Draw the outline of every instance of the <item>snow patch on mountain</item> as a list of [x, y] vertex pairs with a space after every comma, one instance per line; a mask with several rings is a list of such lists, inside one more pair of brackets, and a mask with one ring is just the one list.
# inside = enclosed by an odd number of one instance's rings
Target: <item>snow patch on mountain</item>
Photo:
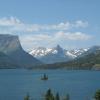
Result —
[[29, 52], [31, 55], [37, 58], [41, 58], [47, 55], [51, 55], [55, 54], [53, 55], [57, 54], [61, 56], [65, 56], [66, 58], [66, 56], [73, 59], [81, 55], [85, 52], [89, 50], [89, 48], [85, 49], [87, 48], [83, 49], [78, 49], [68, 50], [61, 48], [58, 44], [56, 47], [52, 48], [45, 48], [43, 47], [33, 48], [31, 52]]
[[77, 57], [77, 56], [73, 54], [69, 51], [68, 50], [65, 54], [67, 55], [65, 56], [69, 56], [73, 58]]

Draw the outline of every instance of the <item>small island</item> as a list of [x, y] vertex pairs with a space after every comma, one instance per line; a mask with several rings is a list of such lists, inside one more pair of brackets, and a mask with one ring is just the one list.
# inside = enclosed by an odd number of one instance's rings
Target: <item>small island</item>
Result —
[[48, 80], [48, 77], [45, 73], [42, 78], [41, 76], [41, 80]]

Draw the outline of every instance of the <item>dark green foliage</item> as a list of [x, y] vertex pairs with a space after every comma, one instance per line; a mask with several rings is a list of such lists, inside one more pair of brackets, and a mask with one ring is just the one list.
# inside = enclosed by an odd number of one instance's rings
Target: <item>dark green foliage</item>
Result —
[[59, 93], [56, 93], [55, 100], [60, 100]]
[[54, 97], [52, 91], [51, 93], [51, 89], [48, 89], [45, 96], [45, 100], [54, 100]]
[[94, 97], [95, 99], [96, 100], [100, 100], [100, 90], [97, 90]]
[[[52, 91], [50, 90], [52, 89], [48, 89], [46, 92], [45, 96], [44, 94], [44, 99], [43, 100], [66, 100], [70, 100], [70, 98], [69, 94], [66, 95], [64, 99], [61, 98], [61, 99], [60, 98], [60, 96], [58, 92], [57, 92], [55, 96]], [[27, 94], [24, 98], [24, 100], [33, 100], [33, 97], [32, 99], [28, 93]], [[98, 100], [100, 99], [95, 99]]]
[[[51, 90], [52, 89], [48, 89], [45, 96], [45, 100], [60, 100], [60, 97], [59, 93], [57, 91], [56, 95], [53, 94]], [[62, 100], [70, 100], [70, 97], [68, 93], [64, 99], [61, 99]]]
[[64, 99], [65, 100], [70, 100], [70, 97], [68, 93]]
[[28, 93], [24, 98], [24, 100], [30, 100], [30, 97]]

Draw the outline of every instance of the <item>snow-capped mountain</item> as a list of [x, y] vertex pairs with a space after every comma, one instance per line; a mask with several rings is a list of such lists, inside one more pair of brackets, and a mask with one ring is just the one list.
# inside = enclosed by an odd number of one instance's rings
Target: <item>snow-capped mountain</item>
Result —
[[30, 52], [29, 53], [34, 56], [34, 57], [39, 58], [46, 55], [48, 51], [47, 48], [41, 47], [37, 47], [39, 48], [32, 48], [34, 49]]
[[68, 51], [70, 54], [75, 56], [76, 57], [81, 56], [79, 55], [84, 55], [82, 54], [86, 52], [90, 49], [89, 48], [85, 49], [81, 48], [82, 49], [75, 49]]
[[82, 57], [93, 53], [97, 53], [99, 51], [100, 53], [100, 46], [93, 46], [89, 48], [88, 47], [87, 52], [85, 52], [81, 55], [79, 56]]
[[51, 63], [62, 62], [71, 60], [81, 55], [85, 52], [89, 50], [87, 49], [79, 49], [75, 50], [77, 49], [73, 50], [75, 49], [71, 50], [68, 50], [64, 49], [58, 45], [56, 47], [52, 48], [48, 48], [40, 47], [32, 49], [31, 53], [30, 51], [29, 53], [33, 56], [40, 60], [41, 61], [45, 63]]
[[[54, 55], [65, 56], [69, 55], [70, 56], [74, 56], [69, 53], [67, 52], [69, 51], [65, 50], [58, 45], [56, 47], [52, 48], [46, 48], [42, 47], [34, 48], [33, 49], [30, 53], [29, 51], [30, 54], [37, 58], [40, 58], [47, 55]], [[67, 55], [67, 53], [68, 53], [68, 54]]]

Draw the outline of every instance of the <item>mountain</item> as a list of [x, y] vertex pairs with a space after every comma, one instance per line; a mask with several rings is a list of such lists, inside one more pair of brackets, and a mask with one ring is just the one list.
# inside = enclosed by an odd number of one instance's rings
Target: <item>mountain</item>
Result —
[[[0, 70], [2, 68], [15, 68], [19, 66], [15, 64], [14, 65], [13, 60], [11, 60], [8, 56], [1, 52], [0, 53]], [[9, 67], [9, 66], [10, 66], [11, 67]]]
[[70, 69], [72, 70], [73, 69], [78, 69], [79, 70], [80, 69], [93, 70], [91, 69], [96, 70], [100, 70], [100, 47], [98, 46], [94, 46], [92, 47], [86, 52], [81, 56], [74, 59], [74, 60], [66, 62], [52, 64], [48, 64], [43, 66], [45, 68], [56, 69], [60, 68], [63, 69], [61, 68]]
[[87, 50], [88, 51], [84, 53], [80, 56], [84, 56], [89, 54], [94, 53], [100, 50], [100, 46], [93, 46], [91, 47]]
[[[10, 35], [2, 35], [1, 33], [0, 38], [0, 52], [2, 53], [7, 57], [9, 57], [10, 62], [12, 62], [16, 65], [21, 67], [19, 68], [26, 68], [41, 64], [41, 62], [32, 56], [30, 55], [26, 52], [25, 52], [21, 46], [18, 36]], [[11, 66], [10, 66], [8, 67], [13, 67]]]
[[[93, 69], [95, 67], [96, 69], [97, 64], [100, 69], [100, 49], [99, 49], [93, 47], [89, 49], [84, 55], [85, 56], [78, 57], [80, 58], [75, 59], [72, 61], [64, 63], [65, 65], [65, 67], [69, 66], [72, 67], [70, 66], [75, 67], [86, 69], [91, 69], [89, 68]], [[92, 49], [94, 48], [94, 50]]]
[[81, 55], [88, 50], [86, 49], [82, 49], [68, 50], [63, 49], [61, 46], [57, 45], [56, 47], [52, 48], [46, 48], [42, 47], [34, 48], [30, 53], [29, 51], [30, 54], [38, 59], [43, 62], [47, 64], [50, 64], [58, 62], [63, 62], [72, 60]]

